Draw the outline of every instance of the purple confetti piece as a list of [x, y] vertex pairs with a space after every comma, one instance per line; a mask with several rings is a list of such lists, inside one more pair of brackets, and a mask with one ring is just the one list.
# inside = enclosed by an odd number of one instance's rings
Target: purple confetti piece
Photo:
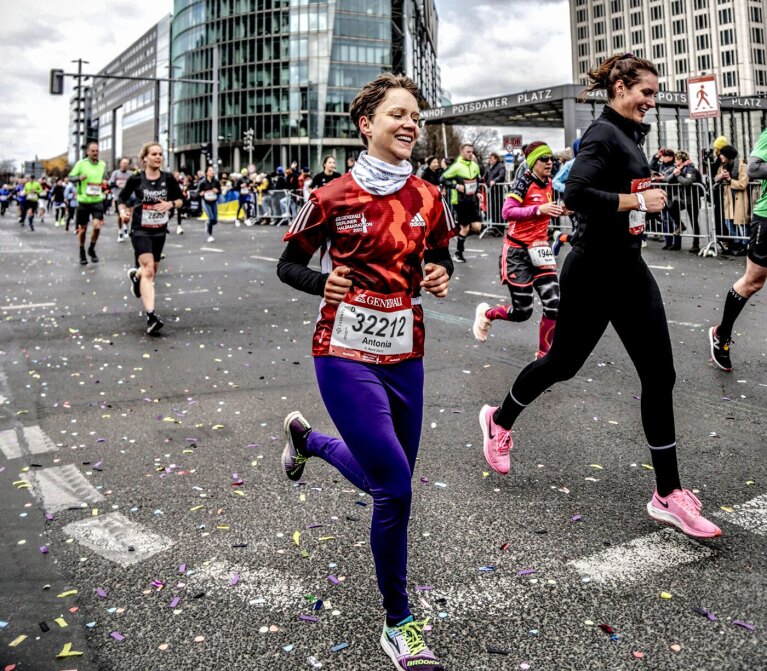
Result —
[[273, 435], [272, 436], [271, 434], [270, 439], [273, 441], [277, 440], [277, 436]]
[[6, 468], [7, 467], [4, 466], [0, 467], [0, 473], [2, 473]]
[[116, 641], [121, 641], [125, 640], [125, 637], [120, 633], [116, 631], [115, 631], [110, 634]]
[[309, 529], [313, 529], [320, 528], [324, 525], [316, 523], [314, 524], [309, 525], [305, 528]]
[[187, 564], [184, 563], [180, 564], [178, 569], [179, 573], [185, 573], [186, 569], [186, 565]]
[[164, 587], [164, 582], [160, 580], [156, 579], [152, 581], [152, 585], [158, 589]]
[[239, 574], [233, 574], [230, 579], [230, 585], [233, 586], [237, 585], [240, 577]]
[[98, 596], [102, 598], [106, 598], [107, 597], [107, 593], [104, 589], [100, 588], [98, 588], [95, 590]]
[[536, 569], [522, 569], [524, 570], [520, 570], [517, 572], [517, 576], [525, 576], [533, 574], [537, 572]]
[[738, 626], [747, 630], [752, 631], [754, 630], [754, 625], [751, 624], [740, 620], [734, 620], [733, 619], [732, 624]]
[[300, 620], [312, 623], [314, 623], [318, 622], [318, 618], [311, 616], [302, 614], [299, 617]]
[[718, 620], [717, 616], [705, 608], [693, 608], [693, 611], [705, 617], [714, 623]]
[[430, 480], [426, 477], [421, 477], [420, 480], [422, 483], [426, 484], [430, 482]]
[[55, 519], [54, 515], [50, 513], [46, 513], [45, 516], [46, 520], [51, 521], [52, 521]]
[[479, 571], [482, 572], [492, 572], [496, 571], [495, 566], [489, 565], [487, 566], [483, 566], [479, 567]]
[[423, 585], [421, 586], [416, 586], [416, 591], [431, 591], [434, 589], [433, 586], [427, 585]]
[[583, 519], [582, 515], [578, 514], [571, 517], [571, 519], [572, 522], [577, 522], [582, 520]]
[[250, 443], [245, 446], [248, 448], [254, 449], [255, 447], [256, 449], [260, 446], [259, 445], [254, 443]]
[[334, 585], [336, 585], [340, 584], [341, 581], [333, 575], [329, 575], [327, 579]]
[[170, 608], [175, 609], [179, 603], [180, 601], [180, 596], [179, 598], [178, 596], [173, 598], [169, 605]]
[[47, 554], [49, 551], [47, 546], [40, 546], [40, 552], [43, 554]]
[[99, 438], [95, 441], [98, 443], [104, 443], [106, 442], [106, 438]]

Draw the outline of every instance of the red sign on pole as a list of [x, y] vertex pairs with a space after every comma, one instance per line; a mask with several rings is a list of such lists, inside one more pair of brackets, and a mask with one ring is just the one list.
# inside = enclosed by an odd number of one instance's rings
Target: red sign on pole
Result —
[[506, 153], [512, 153], [516, 149], [521, 148], [522, 144], [522, 135], [503, 135], [503, 142]]
[[716, 79], [715, 75], [708, 75], [704, 76], [694, 77], [688, 79], [688, 96], [689, 114], [692, 119], [716, 117], [720, 115], [719, 97], [717, 92]]

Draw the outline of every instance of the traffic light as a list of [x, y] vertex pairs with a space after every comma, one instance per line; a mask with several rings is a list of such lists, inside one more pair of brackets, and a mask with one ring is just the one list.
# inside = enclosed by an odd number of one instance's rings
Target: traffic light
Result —
[[244, 132], [243, 139], [243, 147], [247, 150], [252, 150], [254, 146], [253, 143], [254, 137], [254, 133], [253, 129], [248, 129]]
[[51, 95], [62, 95], [64, 88], [64, 70], [60, 69], [50, 69], [49, 91]]

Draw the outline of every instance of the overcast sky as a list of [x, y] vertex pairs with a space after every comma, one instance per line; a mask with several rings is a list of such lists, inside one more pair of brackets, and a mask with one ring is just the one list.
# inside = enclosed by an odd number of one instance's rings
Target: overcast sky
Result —
[[[45, 3], [32, 12], [23, 2], [8, 3], [3, 12], [3, 31], [0, 61], [6, 65], [0, 84], [0, 158], [17, 161], [49, 158], [67, 151], [68, 102], [72, 92], [72, 80], [66, 80], [65, 96], [50, 96], [48, 92], [49, 69], [58, 67], [70, 72], [77, 68], [71, 61], [80, 57], [91, 62], [83, 69], [93, 72], [98, 71], [173, 9], [173, 0], [134, 0], [130, 2], [70, 3]], [[561, 0], [436, 0], [440, 21], [439, 31], [440, 61], [444, 86], [458, 102], [571, 81], [568, 1]], [[539, 132], [541, 138], [561, 146], [563, 132]], [[529, 137], [530, 128], [523, 131]]]

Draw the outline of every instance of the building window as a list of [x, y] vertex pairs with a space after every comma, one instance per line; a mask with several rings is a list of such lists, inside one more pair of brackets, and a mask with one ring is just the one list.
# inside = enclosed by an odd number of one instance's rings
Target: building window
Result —
[[734, 33], [732, 29], [720, 30], [720, 45], [732, 45], [734, 42]]
[[657, 44], [652, 47], [653, 60], [661, 59], [665, 57], [665, 44]]
[[584, 40], [589, 38], [589, 36], [588, 27], [584, 26], [581, 26], [577, 28], [577, 36], [578, 40]]
[[686, 20], [682, 19], [677, 19], [672, 22], [672, 33], [675, 35], [681, 35], [686, 34]]
[[703, 9], [707, 9], [708, 7], [708, 0], [694, 0], [694, 7], [696, 10]]
[[612, 13], [622, 12], [623, 10], [623, 0], [611, 0], [611, 9]]
[[704, 33], [696, 37], [696, 43], [698, 50], [704, 50], [710, 48], [710, 38], [708, 33]]
[[659, 63], [655, 64], [658, 71], [659, 77], [664, 77], [666, 74], [666, 70], [664, 61]]
[[687, 59], [679, 59], [674, 62], [675, 74], [680, 75], [687, 74], [688, 68]]
[[603, 35], [605, 32], [605, 25], [603, 21], [599, 21], [594, 24], [594, 34], [597, 35]]
[[718, 12], [719, 23], [720, 25], [732, 23], [733, 21], [733, 17], [732, 8], [728, 7], [729, 8], [720, 9]]
[[767, 64], [767, 62], [765, 59], [765, 50], [760, 48], [753, 48], [753, 58], [755, 64], [763, 65]]
[[707, 71], [711, 69], [711, 58], [709, 54], [705, 54], [697, 57], [698, 70]]
[[604, 5], [600, 4], [595, 4], [593, 8], [593, 14], [595, 18], [599, 18], [604, 17]]
[[587, 22], [588, 18], [587, 9], [576, 9], [576, 23], [583, 23]]
[[637, 26], [642, 25], [642, 16], [641, 12], [632, 12], [630, 15], [630, 25], [633, 27]]
[[630, 0], [630, 7], [633, 8], [638, 8], [642, 6], [642, 0]]
[[708, 14], [701, 14], [696, 16], [695, 17], [695, 29], [700, 30], [707, 29], [709, 25]]
[[722, 65], [726, 66], [730, 66], [735, 65], [736, 60], [735, 57], [735, 52], [731, 50], [727, 50], [722, 52], [721, 56], [722, 60]]
[[686, 9], [684, 0], [673, 0], [671, 4], [672, 15], [677, 15], [684, 14]]
[[764, 29], [760, 27], [751, 27], [751, 34], [752, 42], [756, 44], [764, 44]]
[[613, 50], [621, 50], [625, 48], [623, 35], [620, 34], [613, 37]]
[[651, 6], [650, 10], [651, 20], [663, 20], [663, 10], [661, 6], [655, 5], [656, 6]]
[[589, 44], [587, 43], [582, 43], [578, 45], [578, 56], [581, 57], [588, 56], [589, 54]]
[[767, 86], [767, 73], [765, 70], [757, 69], [755, 72], [755, 81], [758, 86]]
[[722, 78], [723, 76], [723, 88], [732, 88], [736, 87], [736, 83], [737, 79], [736, 72], [728, 71], [723, 73]]
[[655, 25], [651, 27], [651, 32], [653, 40], [660, 39], [664, 37], [664, 25]]
[[636, 30], [631, 33], [632, 46], [640, 44], [644, 42], [644, 38], [643, 31], [639, 30]]
[[624, 28], [623, 17], [618, 16], [620, 17], [614, 17], [612, 20], [612, 29], [615, 33], [615, 31], [620, 31]]
[[762, 24], [763, 20], [762, 9], [756, 6], [751, 6], [749, 9], [750, 14], [750, 18], [753, 23]]
[[674, 39], [674, 55], [682, 55], [687, 53], [687, 46], [686, 39]]
[[595, 43], [595, 48], [597, 53], [606, 53], [606, 41], [603, 39], [597, 39]]

